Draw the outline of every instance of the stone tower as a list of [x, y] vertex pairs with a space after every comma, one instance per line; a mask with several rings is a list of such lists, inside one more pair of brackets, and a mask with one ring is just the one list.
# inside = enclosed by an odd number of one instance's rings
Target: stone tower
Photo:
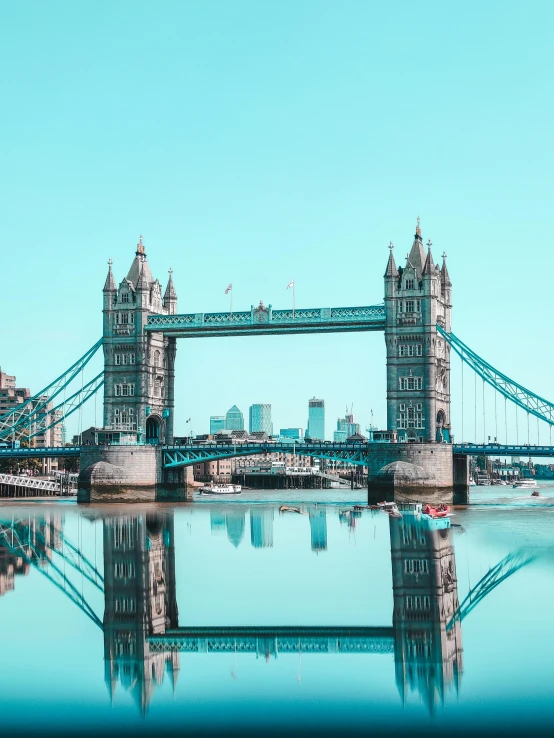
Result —
[[176, 597], [174, 535], [173, 513], [161, 515], [132, 515], [107, 517], [104, 521], [104, 587], [105, 591], [104, 636], [105, 679], [112, 701], [118, 682], [131, 693], [142, 715], [145, 715], [156, 686], [161, 686], [167, 672], [175, 689], [180, 667], [179, 651], [161, 648], [149, 642], [149, 636], [162, 635], [169, 629], [178, 627], [178, 611]]
[[138, 442], [161, 443], [173, 443], [173, 434], [175, 339], [166, 337], [160, 332], [145, 332], [144, 328], [149, 314], [171, 315], [176, 313], [177, 298], [170, 269], [168, 283], [163, 298], [159, 281], [153, 278], [146, 256], [141, 236], [128, 274], [117, 287], [113, 276], [111, 261], [103, 291], [104, 299], [103, 311], [104, 367], [104, 429], [109, 430], [136, 433]]
[[403, 704], [410, 692], [418, 692], [432, 714], [438, 701], [443, 703], [447, 690], [453, 687], [458, 693], [463, 669], [463, 657], [461, 624], [459, 620], [450, 625], [452, 617], [459, 606], [455, 556], [450, 527], [437, 528], [437, 523], [447, 526], [448, 521], [432, 521], [404, 511], [402, 518], [390, 518], [391, 552], [394, 610], [393, 617], [396, 682]]
[[437, 332], [437, 323], [447, 330], [451, 330], [451, 284], [446, 264], [446, 254], [443, 254], [442, 269], [434, 263], [429, 239], [425, 253], [418, 219], [414, 241], [404, 268], [395, 266], [392, 242], [385, 276], [385, 307], [386, 313], [385, 336], [387, 356], [387, 415], [388, 429], [398, 431], [398, 442], [451, 442], [450, 397], [450, 348]]

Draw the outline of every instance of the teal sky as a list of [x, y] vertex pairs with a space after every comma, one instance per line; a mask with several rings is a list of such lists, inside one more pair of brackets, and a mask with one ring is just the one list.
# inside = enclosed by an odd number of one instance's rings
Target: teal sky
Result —
[[[399, 262], [411, 246], [416, 217], [420, 215], [424, 241], [433, 239], [435, 259], [446, 249], [453, 288], [455, 332], [494, 365], [543, 396], [554, 398], [550, 369], [554, 352], [549, 336], [552, 206], [554, 161], [552, 144], [554, 39], [551, 32], [554, 8], [550, 2], [383, 3], [286, 0], [279, 2], [58, 2], [3, 3], [0, 8], [0, 227], [2, 290], [0, 298], [0, 365], [36, 392], [89, 348], [101, 334], [102, 287], [111, 256], [117, 281], [127, 273], [141, 232], [153, 272], [164, 284], [172, 265], [181, 313], [229, 309], [224, 289], [233, 282], [234, 310], [247, 309], [261, 299], [279, 309], [291, 304], [287, 283], [295, 279], [297, 306], [365, 305], [381, 302], [389, 239]], [[194, 432], [207, 431], [209, 414], [222, 414], [235, 402], [246, 414], [252, 402], [272, 402], [275, 428], [306, 425], [308, 397], [326, 399], [328, 436], [348, 402], [365, 426], [373, 407], [377, 426], [385, 426], [385, 354], [382, 334], [180, 341], [177, 360], [177, 434], [185, 431], [184, 419], [191, 417]], [[455, 366], [453, 424], [460, 440], [459, 366]], [[473, 403], [466, 389], [465, 437], [473, 437]], [[496, 435], [490, 395], [485, 433]], [[95, 420], [92, 408], [82, 414], [84, 427]]]

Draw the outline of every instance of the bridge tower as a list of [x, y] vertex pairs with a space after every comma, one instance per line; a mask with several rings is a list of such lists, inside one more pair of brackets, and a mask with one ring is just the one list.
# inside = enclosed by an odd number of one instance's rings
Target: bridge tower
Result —
[[103, 291], [104, 387], [104, 428], [108, 430], [137, 433], [137, 440], [152, 443], [171, 443], [173, 439], [174, 387], [174, 369], [176, 350], [175, 338], [165, 337], [163, 333], [145, 333], [144, 328], [149, 314], [167, 315], [177, 313], [177, 298], [170, 269], [168, 282], [163, 298], [159, 281], [153, 278], [147, 259], [141, 236], [128, 274], [117, 287], [112, 271], [111, 259]]
[[150, 645], [147, 637], [166, 633], [166, 629], [178, 627], [178, 611], [176, 597], [174, 535], [173, 513], [158, 515], [135, 515], [107, 517], [104, 521], [104, 578], [105, 592], [104, 639], [105, 679], [112, 701], [118, 681], [131, 693], [143, 716], [145, 715], [156, 686], [160, 686], [167, 672], [175, 689], [181, 663], [179, 653], [174, 650], [158, 650]]
[[408, 692], [417, 690], [432, 714], [438, 699], [443, 702], [446, 690], [453, 686], [458, 693], [463, 669], [461, 622], [457, 621], [451, 629], [446, 628], [459, 604], [454, 548], [451, 537], [452, 528], [436, 528], [436, 521], [430, 522], [404, 511], [403, 518], [390, 518], [391, 554], [394, 610], [393, 617], [396, 682], [401, 697], [404, 703]]
[[385, 309], [386, 313], [385, 334], [387, 357], [387, 414], [388, 430], [397, 430], [399, 442], [451, 442], [450, 397], [450, 348], [436, 331], [437, 322], [449, 332], [451, 328], [451, 284], [444, 255], [441, 269], [433, 260], [430, 239], [426, 253], [422, 241], [419, 217], [414, 241], [404, 267], [396, 267], [392, 242], [385, 276]]

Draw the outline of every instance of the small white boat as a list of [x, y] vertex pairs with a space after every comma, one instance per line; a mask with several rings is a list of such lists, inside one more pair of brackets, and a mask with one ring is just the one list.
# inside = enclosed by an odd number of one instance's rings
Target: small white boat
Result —
[[377, 503], [377, 507], [380, 509], [385, 510], [386, 512], [395, 514], [399, 513], [398, 505], [394, 502], [380, 502], [382, 503]]
[[537, 488], [537, 483], [535, 479], [523, 479], [518, 481], [513, 484], [513, 488], [521, 488], [525, 489], [532, 488]]
[[199, 488], [200, 493], [205, 494], [227, 495], [234, 494], [241, 494], [242, 489], [241, 485], [227, 484], [207, 484]]

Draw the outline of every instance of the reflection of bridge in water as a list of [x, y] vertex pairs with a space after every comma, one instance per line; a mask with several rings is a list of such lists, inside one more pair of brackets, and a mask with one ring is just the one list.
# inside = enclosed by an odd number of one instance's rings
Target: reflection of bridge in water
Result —
[[[118, 682], [130, 692], [144, 716], [155, 690], [168, 675], [174, 688], [180, 671], [180, 653], [215, 654], [220, 653], [253, 654], [266, 660], [282, 654], [394, 654], [397, 687], [404, 701], [408, 691], [417, 691], [431, 712], [450, 687], [458, 690], [463, 667], [461, 629], [462, 619], [499, 583], [530, 561], [530, 556], [509, 556], [490, 570], [460, 605], [451, 529], [442, 521], [432, 521], [407, 513], [401, 518], [390, 518], [393, 606], [392, 627], [351, 626], [265, 626], [217, 627], [179, 626], [176, 592], [173, 512], [106, 517], [103, 521], [104, 576], [63, 534], [61, 517], [14, 518], [0, 522], [0, 554], [19, 571], [34, 565], [104, 631], [105, 680], [112, 699]], [[251, 509], [251, 543], [255, 548], [272, 545], [272, 508]], [[83, 575], [92, 585], [104, 590], [105, 606], [103, 622], [70, 580], [68, 569]], [[312, 550], [321, 550], [324, 509], [305, 506], [317, 523], [318, 538], [315, 549], [312, 530]], [[238, 531], [245, 525], [231, 521]], [[62, 557], [64, 565], [56, 562], [55, 556]]]

